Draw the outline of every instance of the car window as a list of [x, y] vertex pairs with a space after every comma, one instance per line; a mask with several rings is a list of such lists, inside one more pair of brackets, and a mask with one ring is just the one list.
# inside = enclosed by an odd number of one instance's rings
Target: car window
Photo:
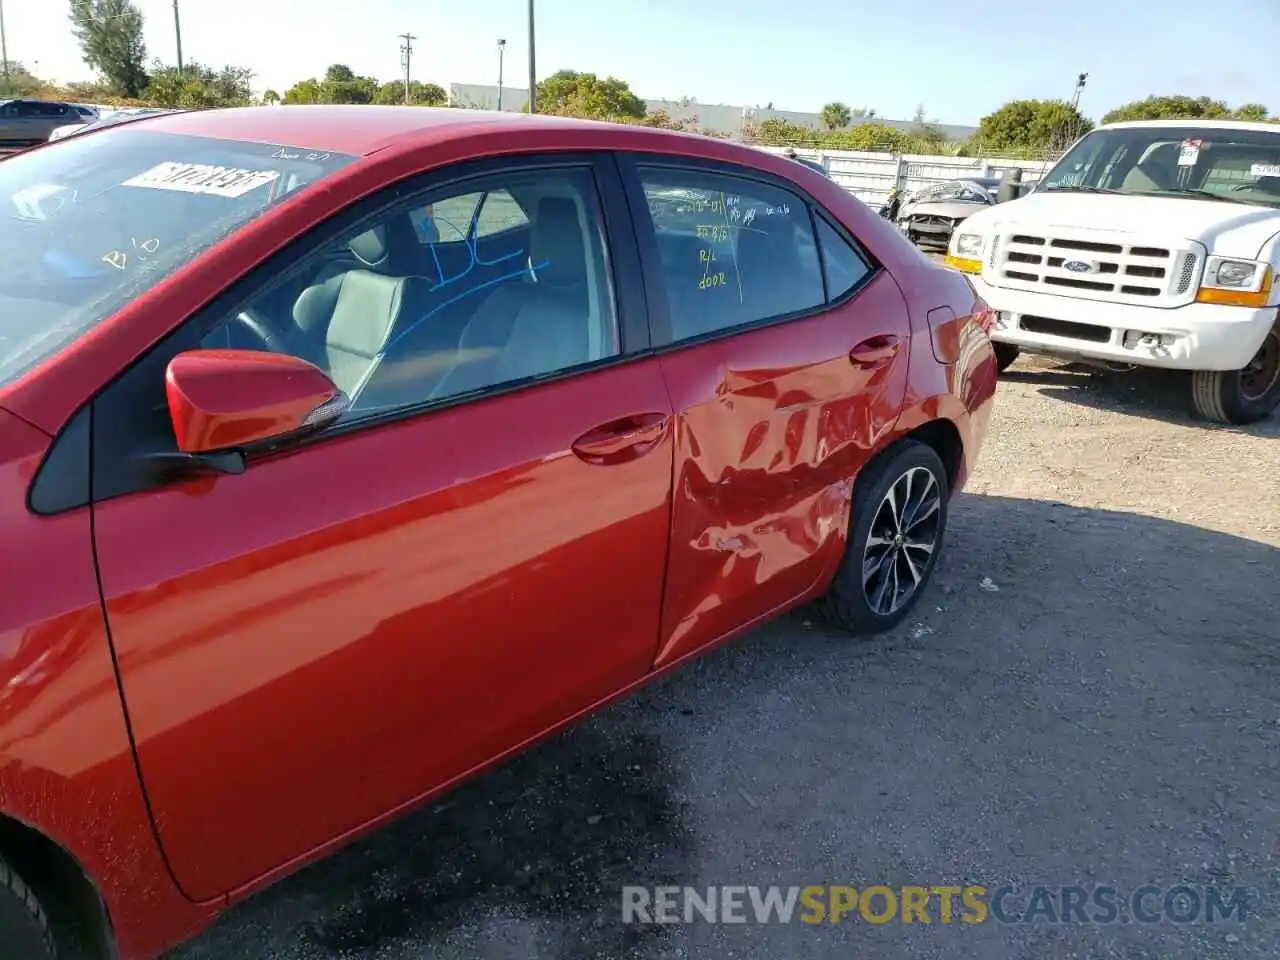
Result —
[[21, 117], [35, 117], [40, 115], [41, 111], [38, 104], [30, 102], [20, 102], [13, 105], [15, 115]]
[[818, 242], [827, 283], [827, 299], [834, 302], [864, 281], [871, 269], [869, 263], [851, 244], [823, 219], [819, 217], [817, 221]]
[[[220, 320], [204, 338], [202, 346], [286, 351], [318, 365], [350, 399], [346, 421], [549, 376], [617, 355], [620, 345], [599, 202], [590, 170], [557, 169], [488, 176], [483, 185], [423, 192], [353, 229], [252, 298], [245, 309]], [[470, 218], [493, 203], [488, 225], [501, 228], [469, 235]]]
[[295, 189], [318, 180], [353, 161], [352, 157], [256, 143], [139, 130], [127, 124], [87, 137], [67, 137], [42, 150], [14, 155], [0, 165], [0, 383], [10, 380], [80, 336], [156, 285], [209, 247], [256, 219]]
[[469, 237], [473, 219], [483, 196], [483, 192], [473, 192], [450, 197], [433, 204], [425, 204], [410, 211], [410, 216], [420, 243], [426, 245], [440, 243], [452, 243], [464, 241]]
[[462, 242], [472, 235], [479, 238], [529, 224], [529, 218], [518, 202], [504, 188], [487, 192], [473, 192], [449, 198], [441, 203], [417, 208], [411, 212], [411, 220], [422, 244]]
[[751, 180], [702, 172], [640, 167], [641, 180], [655, 232], [670, 314], [672, 340], [679, 341], [813, 308], [823, 304], [822, 274], [807, 205], [800, 197], [788, 191]]
[[483, 237], [520, 227], [530, 222], [528, 217], [517, 201], [507, 191], [499, 189], [488, 193], [484, 197], [476, 223], [475, 231], [477, 237]]

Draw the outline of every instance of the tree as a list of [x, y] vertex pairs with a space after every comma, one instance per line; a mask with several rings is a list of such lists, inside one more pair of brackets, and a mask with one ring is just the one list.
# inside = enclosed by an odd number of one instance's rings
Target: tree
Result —
[[1117, 107], [1103, 116], [1102, 123], [1158, 119], [1221, 119], [1229, 117], [1231, 112], [1225, 102], [1205, 97], [1194, 98], [1182, 95], [1168, 96], [1154, 96]]
[[567, 70], [560, 70], [537, 84], [536, 91], [538, 112], [606, 120], [611, 119], [642, 119], [646, 114], [646, 104], [633, 93], [626, 82], [612, 76], [601, 79], [596, 74]]
[[1080, 114], [1071, 104], [1058, 100], [1018, 100], [1006, 104], [996, 111], [981, 119], [977, 136], [983, 150], [1007, 151], [1062, 150], [1081, 135], [1092, 129], [1092, 123]]
[[102, 75], [114, 93], [131, 98], [141, 97], [149, 81], [145, 68], [146, 50], [143, 38], [143, 15], [131, 0], [70, 0], [73, 33], [80, 45], [84, 62]]
[[327, 69], [323, 79], [310, 78], [299, 82], [285, 92], [283, 102], [287, 104], [373, 104], [381, 88], [374, 78], [356, 76], [349, 66], [342, 64], [333, 64]]
[[852, 119], [852, 111], [847, 105], [841, 102], [836, 101], [825, 104], [820, 113], [821, 122], [829, 130], [837, 130], [849, 125]]
[[[413, 105], [432, 106], [440, 106], [447, 103], [448, 97], [443, 88], [436, 84], [411, 81], [409, 92], [409, 103]], [[391, 81], [380, 85], [372, 101], [377, 104], [401, 104], [405, 102], [405, 86], [403, 81]]]
[[638, 121], [640, 125], [657, 128], [679, 131], [693, 131], [696, 127], [696, 121], [691, 118], [672, 118], [666, 110], [656, 110], [647, 113], [645, 117]]
[[216, 70], [194, 61], [186, 64], [180, 73], [176, 67], [162, 64], [158, 60], [153, 63], [147, 94], [150, 101], [157, 106], [173, 108], [197, 108], [243, 106], [252, 103], [251, 81], [253, 75], [251, 70], [228, 65]]
[[1232, 112], [1235, 119], [1258, 122], [1266, 122], [1272, 119], [1268, 108], [1264, 105], [1256, 103], [1243, 104]]
[[322, 102], [336, 104], [371, 104], [378, 93], [378, 83], [374, 78], [356, 76], [350, 67], [342, 64], [333, 64], [327, 70], [321, 85], [324, 98]]
[[323, 92], [320, 82], [314, 78], [309, 78], [295, 84], [284, 92], [283, 104], [318, 104], [326, 102], [323, 98]]
[[4, 79], [0, 77], [0, 88], [5, 96], [16, 97], [24, 97], [31, 96], [48, 86], [45, 82], [35, 76], [20, 62], [11, 60], [6, 62], [8, 76], [6, 85]]

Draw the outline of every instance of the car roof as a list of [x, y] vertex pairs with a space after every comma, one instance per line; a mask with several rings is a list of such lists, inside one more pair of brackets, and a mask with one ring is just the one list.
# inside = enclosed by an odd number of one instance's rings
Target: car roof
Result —
[[611, 131], [625, 130], [657, 136], [681, 138], [693, 142], [711, 139], [703, 136], [629, 125], [621, 126], [592, 120], [455, 108], [364, 105], [284, 105], [214, 109], [141, 117], [134, 121], [143, 129], [206, 137], [267, 143], [360, 156], [367, 156], [410, 139], [419, 147], [447, 141], [462, 131], [508, 133], [572, 129], [580, 132], [589, 131], [607, 140]]
[[1210, 130], [1227, 130], [1280, 133], [1280, 124], [1264, 122], [1233, 120], [1215, 120], [1188, 118], [1168, 119], [1116, 122], [1099, 126], [1098, 130], [1145, 128], [1196, 128]]

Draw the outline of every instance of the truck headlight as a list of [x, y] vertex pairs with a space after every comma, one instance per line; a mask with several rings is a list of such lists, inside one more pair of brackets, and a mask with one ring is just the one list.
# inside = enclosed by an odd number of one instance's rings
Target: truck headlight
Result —
[[957, 236], [953, 253], [958, 257], [974, 259], [981, 259], [984, 238], [982, 234], [962, 233]]
[[1210, 256], [1207, 261], [1202, 281], [1196, 297], [1199, 302], [1257, 307], [1267, 306], [1270, 297], [1274, 271], [1270, 265], [1262, 262], [1215, 256]]

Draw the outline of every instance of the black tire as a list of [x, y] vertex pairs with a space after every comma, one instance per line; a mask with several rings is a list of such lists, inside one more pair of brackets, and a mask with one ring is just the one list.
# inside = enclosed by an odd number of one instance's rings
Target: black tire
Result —
[[1280, 322], [1277, 322], [1249, 365], [1238, 371], [1195, 371], [1192, 378], [1192, 397], [1197, 413], [1206, 420], [1231, 425], [1246, 425], [1265, 419], [1280, 406]]
[[46, 913], [31, 890], [5, 862], [0, 859], [0, 956], [24, 960], [56, 960], [57, 950]]
[[997, 362], [997, 368], [999, 373], [1003, 373], [1017, 360], [1020, 355], [1020, 348], [1015, 345], [997, 342], [992, 343]]
[[[943, 543], [948, 513], [949, 490], [946, 469], [938, 454], [929, 446], [908, 439], [892, 447], [865, 469], [872, 471], [860, 478], [855, 490], [850, 519], [850, 531], [843, 560], [828, 591], [818, 603], [823, 614], [834, 625], [858, 637], [884, 633], [902, 621], [926, 589]], [[919, 506], [927, 506], [931, 495], [936, 501], [936, 509], [913, 522], [909, 513], [902, 517], [921, 543], [928, 538], [931, 548], [912, 547], [888, 522], [888, 495], [892, 487], [896, 496], [907, 495], [901, 511], [910, 511], [917, 495]], [[898, 585], [915, 571], [912, 590], [895, 597], [897, 605], [891, 608], [873, 603], [881, 594], [878, 588], [888, 583], [885, 593], [896, 590], [887, 578], [896, 575]], [[868, 581], [863, 578], [864, 562], [869, 558], [880, 563]], [[871, 543], [873, 533], [886, 543], [878, 546]], [[891, 542], [884, 534], [893, 533]]]

